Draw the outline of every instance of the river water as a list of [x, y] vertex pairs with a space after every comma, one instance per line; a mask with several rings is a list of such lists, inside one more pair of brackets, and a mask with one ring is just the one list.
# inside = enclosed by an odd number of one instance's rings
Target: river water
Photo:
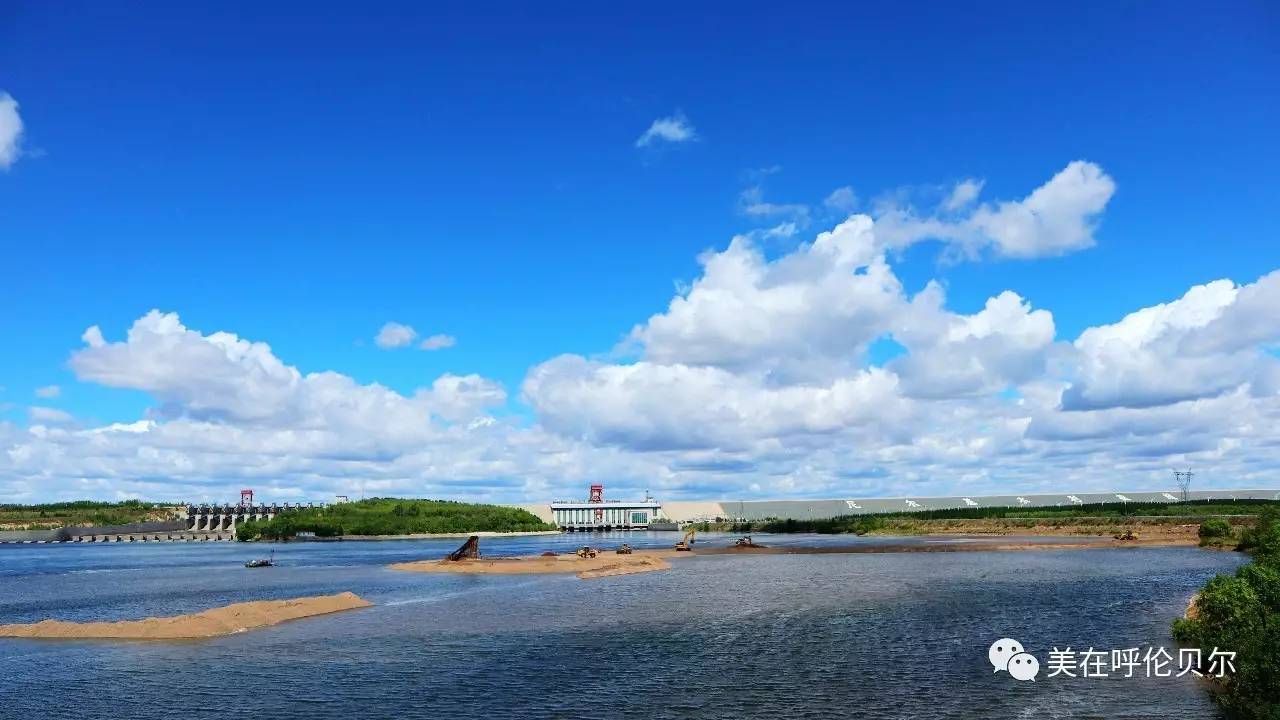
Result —
[[[1192, 678], [1046, 678], [1049, 648], [1174, 648], [1168, 625], [1204, 581], [1245, 561], [1235, 554], [1187, 548], [940, 553], [713, 556], [680, 558], [671, 571], [583, 581], [571, 576], [457, 576], [396, 572], [383, 567], [389, 562], [438, 557], [460, 541], [431, 540], [277, 545], [276, 568], [249, 570], [241, 565], [271, 546], [223, 543], [0, 546], [0, 623], [133, 618], [184, 613], [240, 601], [354, 591], [376, 606], [212, 640], [176, 642], [124, 642], [0, 639], [0, 718], [344, 718], [915, 718], [1201, 718], [1217, 716], [1203, 683]], [[1019, 682], [988, 664], [987, 647], [1000, 637], [1014, 637], [1039, 658], [1042, 669], [1036, 682]], [[482, 540], [485, 555], [516, 555], [571, 548], [583, 535]], [[588, 538], [594, 543], [669, 546], [674, 533], [621, 533]], [[883, 539], [756, 535], [765, 544], [877, 543]], [[728, 537], [709, 535], [698, 543], [728, 544]]]

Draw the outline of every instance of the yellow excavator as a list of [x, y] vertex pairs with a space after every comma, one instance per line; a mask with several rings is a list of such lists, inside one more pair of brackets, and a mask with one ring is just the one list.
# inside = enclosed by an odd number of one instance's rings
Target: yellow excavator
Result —
[[691, 551], [696, 537], [696, 528], [690, 528], [685, 534], [680, 541], [675, 544], [674, 549], [678, 551]]

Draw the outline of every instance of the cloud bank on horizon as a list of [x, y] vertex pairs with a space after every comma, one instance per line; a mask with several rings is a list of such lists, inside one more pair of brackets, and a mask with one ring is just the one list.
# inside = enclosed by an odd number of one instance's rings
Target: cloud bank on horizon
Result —
[[[497, 381], [474, 374], [445, 374], [408, 395], [332, 371], [303, 374], [263, 341], [186, 327], [177, 313], [153, 310], [135, 321], [121, 340], [90, 326], [68, 363], [80, 382], [149, 393], [156, 403], [136, 422], [94, 426], [53, 408], [31, 406], [28, 427], [0, 423], [0, 496], [19, 501], [57, 497], [221, 498], [247, 482], [282, 500], [342, 494], [445, 496], [510, 501], [579, 494], [586, 482], [604, 480], [623, 493], [648, 488], [663, 498], [900, 495], [1167, 487], [1170, 468], [1211, 463], [1236, 486], [1266, 485], [1280, 460], [1272, 429], [1280, 418], [1280, 270], [1245, 282], [1219, 279], [1068, 338], [1058, 337], [1051, 308], [1036, 308], [1013, 291], [1000, 292], [971, 315], [948, 309], [945, 287], [936, 280], [910, 295], [893, 268], [895, 254], [921, 241], [939, 242], [955, 260], [1051, 258], [1087, 248], [1117, 185], [1094, 163], [1076, 160], [1020, 200], [981, 202], [982, 182], [963, 179], [930, 210], [881, 203], [779, 253], [766, 254], [762, 243], [796, 235], [798, 212], [771, 213], [786, 225], [738, 236], [699, 257], [701, 275], [599, 357], [560, 354], [529, 369], [516, 398]], [[389, 321], [374, 340], [383, 349], [451, 347], [455, 339]], [[848, 214], [859, 201], [848, 187], [835, 190], [822, 204]], [[645, 136], [676, 142], [682, 131], [657, 120]], [[886, 342], [899, 348], [889, 360], [877, 360], [873, 348]], [[513, 402], [527, 405], [531, 418], [507, 411]]]

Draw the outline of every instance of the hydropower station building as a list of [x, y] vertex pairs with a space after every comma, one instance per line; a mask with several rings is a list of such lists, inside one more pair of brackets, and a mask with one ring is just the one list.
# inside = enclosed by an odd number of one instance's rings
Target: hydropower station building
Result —
[[555, 501], [550, 504], [551, 520], [564, 531], [584, 531], [626, 529], [648, 529], [652, 523], [664, 521], [660, 502], [648, 496], [643, 501], [606, 501], [603, 497], [603, 485], [592, 485], [587, 501]]

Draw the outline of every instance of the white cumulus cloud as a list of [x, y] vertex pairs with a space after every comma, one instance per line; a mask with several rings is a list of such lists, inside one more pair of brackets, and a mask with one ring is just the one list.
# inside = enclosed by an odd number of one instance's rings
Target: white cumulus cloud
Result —
[[993, 245], [999, 255], [1023, 258], [1057, 255], [1092, 246], [1095, 217], [1105, 208], [1115, 190], [1115, 183], [1095, 164], [1076, 160], [1021, 201], [1011, 201], [978, 208], [968, 223]]
[[1126, 316], [1117, 323], [1087, 329], [1074, 344], [1080, 377], [1062, 397], [1066, 409], [1093, 409], [1111, 407], [1146, 407], [1213, 396], [1243, 387], [1262, 394], [1276, 393], [1280, 359], [1266, 350], [1280, 342], [1280, 272], [1272, 272], [1254, 283], [1239, 287], [1225, 279], [1193, 287], [1177, 300], [1144, 308]]
[[637, 148], [648, 147], [661, 142], [674, 143], [688, 142], [697, 139], [696, 131], [685, 115], [681, 112], [677, 112], [671, 116], [659, 118], [653, 121], [650, 126], [634, 143]]
[[456, 343], [456, 338], [450, 335], [444, 334], [435, 334], [423, 339], [419, 344], [419, 348], [423, 350], [431, 351], [453, 347]]
[[386, 322], [375, 337], [375, 344], [382, 349], [394, 349], [408, 346], [417, 338], [417, 332], [410, 326], [395, 322]]
[[724, 251], [705, 253], [700, 259], [704, 271], [686, 293], [673, 297], [666, 311], [631, 330], [631, 339], [642, 346], [645, 359], [664, 364], [680, 363], [768, 371], [788, 376], [830, 375], [831, 371], [850, 368], [866, 345], [884, 332], [888, 318], [905, 304], [900, 283], [876, 248], [871, 218], [856, 216], [783, 257], [769, 262], [760, 248], [747, 236], [735, 237]]
[[[701, 256], [702, 274], [661, 313], [633, 329], [624, 348], [638, 351], [640, 360], [629, 364], [607, 364], [564, 355], [531, 370], [522, 391], [546, 426], [574, 437], [641, 450], [688, 448], [743, 449], [771, 443], [808, 443], [801, 438], [851, 432], [878, 442], [910, 435], [911, 422], [919, 422], [920, 399], [945, 400], [991, 394], [1041, 377], [1054, 342], [1053, 317], [1009, 291], [990, 299], [980, 312], [966, 316], [945, 310], [941, 286], [934, 284], [910, 298], [888, 263], [871, 217], [858, 214], [786, 254], [770, 260], [748, 236], [735, 237], [726, 249]], [[866, 367], [869, 346], [880, 338], [895, 338], [909, 353], [883, 369]]]
[[280, 427], [339, 429], [375, 422], [411, 433], [416, 428], [425, 428], [431, 413], [450, 419], [470, 419], [462, 416], [506, 400], [500, 386], [473, 376], [442, 376], [431, 388], [407, 397], [378, 384], [360, 385], [348, 376], [333, 372], [303, 374], [280, 360], [266, 343], [248, 341], [226, 331], [205, 335], [184, 326], [177, 315], [153, 310], [134, 323], [124, 341], [90, 344], [73, 354], [70, 364], [79, 379], [113, 387], [141, 390], [152, 394], [160, 403], [159, 412], [165, 416], [237, 423], [257, 423]]
[[17, 160], [21, 151], [21, 142], [24, 130], [23, 122], [18, 110], [19, 106], [16, 100], [6, 92], [0, 92], [0, 170], [8, 170]]
[[821, 385], [772, 385], [756, 373], [736, 373], [717, 367], [642, 362], [626, 365], [595, 364], [577, 356], [565, 355], [537, 366], [525, 381], [523, 391], [549, 428], [594, 442], [622, 445], [638, 451], [703, 448], [738, 450], [751, 446], [762, 438], [777, 438], [795, 434], [830, 433], [855, 425], [886, 422], [896, 410], [896, 377], [875, 368]]
[[970, 257], [988, 249], [999, 256], [1022, 259], [1061, 255], [1093, 246], [1097, 219], [1115, 192], [1115, 182], [1097, 164], [1075, 160], [1023, 199], [978, 205], [957, 217], [954, 212], [968, 209], [981, 189], [981, 184], [971, 181], [959, 184], [942, 204], [941, 213], [919, 213], [914, 208], [889, 205], [882, 208], [876, 220], [880, 237], [890, 246], [905, 247], [923, 240], [935, 239], [950, 243]]
[[956, 211], [971, 204], [980, 194], [984, 184], [981, 180], [967, 179], [955, 184], [951, 192], [943, 203], [943, 209], [949, 211]]
[[1052, 314], [1045, 310], [1033, 310], [1023, 298], [1008, 290], [988, 300], [982, 311], [970, 316], [952, 314], [944, 309], [941, 288], [932, 284], [914, 299], [911, 309], [904, 313], [892, 336], [906, 347], [908, 353], [888, 365], [901, 379], [905, 393], [913, 396], [943, 398], [996, 392], [1040, 378], [1044, 373], [1053, 345], [1055, 330]]
[[857, 207], [858, 201], [856, 194], [850, 186], [844, 186], [834, 190], [824, 199], [823, 204], [830, 209], [835, 211], [848, 213], [852, 211]]

